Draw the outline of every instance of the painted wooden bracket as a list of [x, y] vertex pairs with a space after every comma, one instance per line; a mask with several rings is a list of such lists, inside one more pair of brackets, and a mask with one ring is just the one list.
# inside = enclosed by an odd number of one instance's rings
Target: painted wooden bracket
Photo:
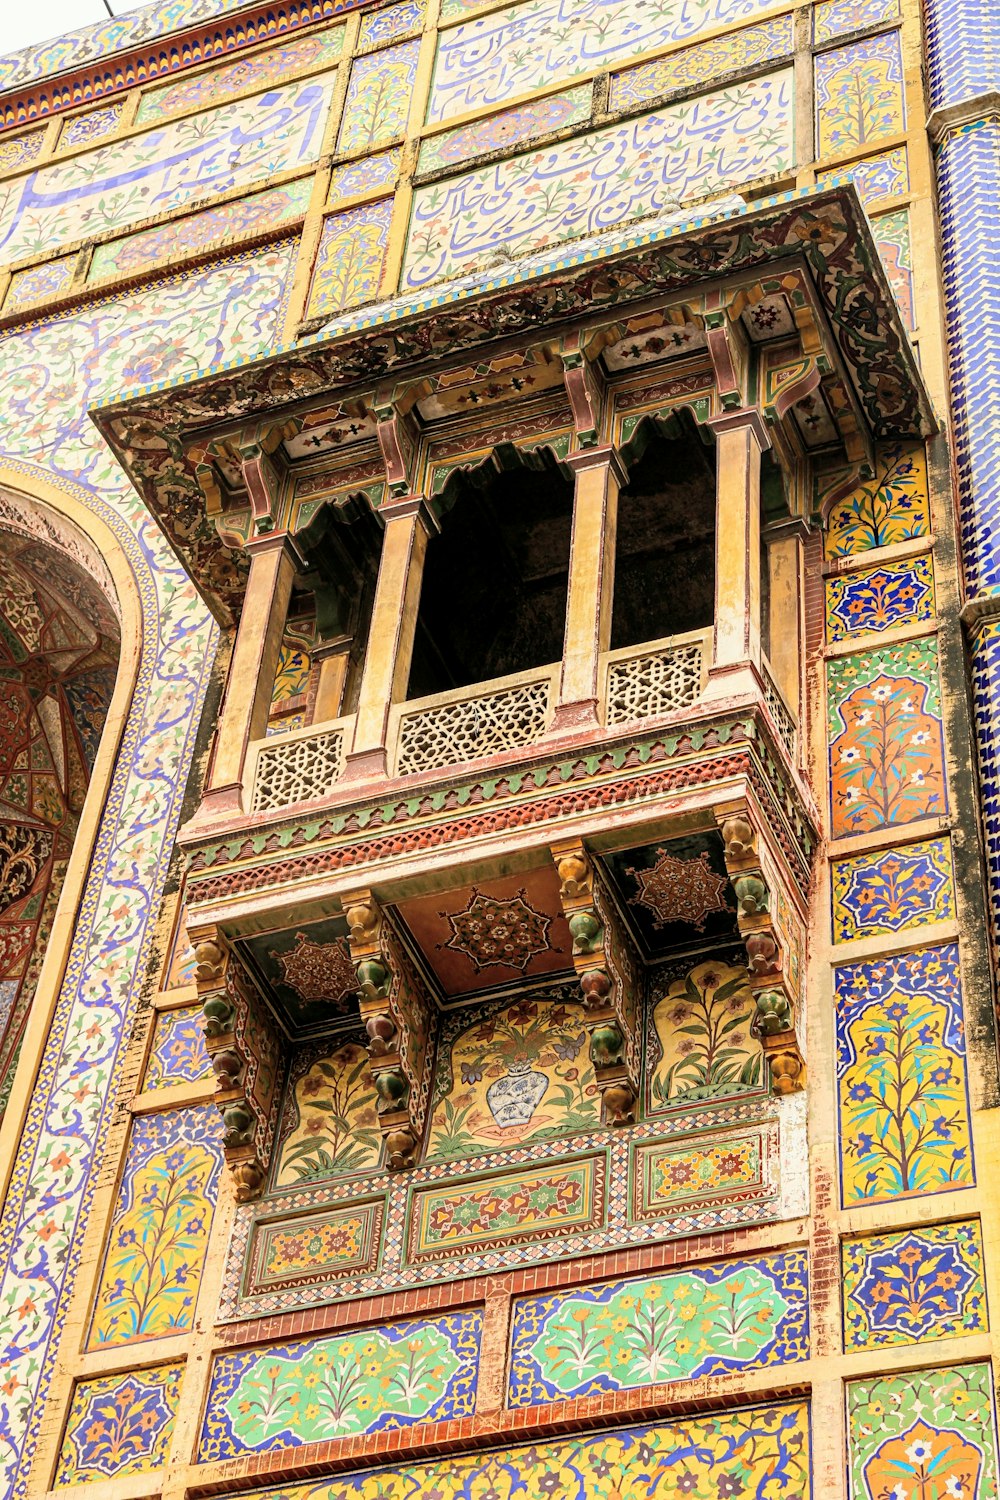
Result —
[[348, 925], [351, 954], [357, 968], [361, 1015], [368, 1038], [369, 1064], [376, 1088], [379, 1125], [386, 1142], [386, 1163], [393, 1171], [412, 1167], [417, 1163], [428, 1110], [436, 1033], [436, 1011], [431, 997], [390, 922], [370, 890], [360, 889], [342, 899]]
[[605, 396], [605, 384], [599, 367], [592, 362], [593, 351], [586, 347], [586, 335], [576, 332], [565, 336], [559, 343], [559, 355], [562, 363], [564, 383], [573, 415], [574, 425], [579, 446], [585, 448], [596, 446], [600, 439], [603, 423]]
[[196, 981], [203, 1014], [203, 1032], [215, 1079], [215, 1098], [224, 1124], [224, 1154], [239, 1202], [256, 1199], [265, 1185], [276, 1129], [285, 1064], [281, 1036], [265, 1004], [225, 937], [214, 927], [191, 932], [196, 962]]
[[641, 1061], [642, 966], [603, 877], [581, 839], [569, 839], [550, 846], [560, 882], [560, 899], [573, 939], [573, 961], [582, 992], [591, 1058], [602, 1103], [602, 1116], [606, 1125], [634, 1124], [637, 1109]]

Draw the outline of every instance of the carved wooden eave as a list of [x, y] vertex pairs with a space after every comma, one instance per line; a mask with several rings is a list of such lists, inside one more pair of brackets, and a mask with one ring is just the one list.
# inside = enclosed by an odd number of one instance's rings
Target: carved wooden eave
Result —
[[[755, 398], [779, 434], [790, 403], [829, 383], [831, 410], [848, 463], [861, 468], [875, 441], [929, 436], [936, 421], [860, 200], [852, 184], [783, 194], [734, 213], [732, 199], [700, 218], [678, 223], [677, 216], [655, 219], [561, 248], [561, 253], [516, 261], [497, 275], [478, 274], [341, 316], [297, 344], [249, 361], [232, 361], [185, 382], [147, 387], [94, 410], [91, 415], [218, 619], [228, 625], [238, 613], [246, 576], [238, 529], [229, 537], [216, 526], [228, 486], [247, 485], [252, 524], [271, 527], [280, 484], [269, 461], [273, 435], [295, 431], [309, 409], [323, 403], [372, 426], [371, 461], [392, 489], [412, 479], [413, 405], [440, 367], [498, 351], [542, 347], [565, 382], [578, 444], [593, 442], [593, 414], [598, 387], [586, 365], [608, 324], [668, 306], [672, 317], [685, 302], [698, 307], [721, 403], [744, 401], [747, 362], [734, 315], [740, 297], [758, 296], [762, 278], [797, 278], [796, 320], [802, 369], [787, 369]], [[778, 456], [795, 459], [784, 439]]]

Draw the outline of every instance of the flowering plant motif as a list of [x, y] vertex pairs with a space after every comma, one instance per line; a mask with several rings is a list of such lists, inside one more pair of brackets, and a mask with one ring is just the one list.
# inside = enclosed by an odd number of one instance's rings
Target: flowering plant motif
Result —
[[448, 1420], [471, 1414], [475, 1404], [475, 1382], [483, 1313], [477, 1310], [425, 1320], [392, 1324], [346, 1335], [219, 1357], [215, 1364], [198, 1456], [202, 1462], [362, 1433], [403, 1427], [419, 1421]]
[[838, 1065], [844, 1202], [873, 1201], [973, 1183], [971, 1158], [964, 1041], [956, 948], [949, 946], [837, 970], [838, 1020]]
[[365, 1047], [349, 1042], [327, 1057], [318, 1059], [296, 1084], [291, 1109], [295, 1121], [279, 1150], [274, 1183], [280, 1185], [378, 1168], [381, 1160], [382, 1138], [378, 1123], [375, 1090]]
[[960, 1365], [854, 1381], [848, 1385], [848, 1430], [852, 1494], [862, 1500], [978, 1500], [991, 1500], [997, 1493], [997, 1461], [990, 1366], [985, 1363]]
[[200, 1006], [195, 1005], [157, 1013], [152, 1047], [143, 1082], [143, 1090], [157, 1090], [180, 1082], [195, 1082], [211, 1076], [211, 1069], [202, 1029], [202, 1014]]
[[936, 839], [888, 851], [878, 851], [836, 862], [833, 867], [833, 924], [835, 941], [845, 941], [953, 918], [955, 909], [949, 840]]
[[[859, 484], [847, 497], [835, 503], [828, 518], [825, 552], [828, 557], [847, 556], [915, 537], [926, 536], [930, 531], [929, 494], [925, 452], [922, 442], [908, 442], [880, 446], [877, 454], [875, 478]], [[845, 471], [837, 471], [830, 479], [839, 483]], [[822, 491], [817, 498], [822, 502]]]
[[918, 640], [898, 647], [881, 648], [863, 656], [845, 658], [828, 664], [828, 681], [832, 832], [835, 837], [909, 822], [947, 810], [936, 651], [932, 640]]
[[637, 1281], [615, 1283], [568, 1294], [558, 1292], [516, 1303], [511, 1361], [510, 1404], [520, 1405], [637, 1387], [805, 1358], [808, 1352], [806, 1257], [802, 1251], [784, 1255], [685, 1270]]
[[828, 639], [836, 641], [852, 635], [873, 632], [877, 633], [912, 620], [929, 619], [933, 613], [933, 577], [930, 557], [915, 559], [909, 563], [883, 567], [831, 579], [827, 585], [827, 621]]
[[[456, 1037], [447, 1060], [446, 1091], [440, 1092], [433, 1109], [428, 1155], [433, 1158], [470, 1154], [503, 1143], [520, 1143], [570, 1131], [595, 1129], [600, 1123], [600, 1107], [587, 1045], [582, 1004], [555, 1000], [523, 1001], [497, 1009]], [[545, 1076], [546, 1084], [528, 1118], [519, 1124], [499, 1126], [489, 1106], [488, 1092], [495, 1079], [528, 1070]]]
[[662, 1054], [651, 1079], [651, 1104], [661, 1108], [691, 1094], [722, 1094], [761, 1087], [762, 1055], [760, 1045], [749, 1032], [755, 1008], [745, 969], [709, 962], [697, 966], [682, 980], [675, 982], [654, 1008], [653, 1019]]
[[131, 1474], [157, 1472], [165, 1461], [179, 1395], [183, 1364], [176, 1363], [137, 1373], [102, 1377], [81, 1382], [75, 1389], [60, 1456], [56, 1484], [70, 1484]]
[[845, 1346], [852, 1348], [876, 1348], [986, 1330], [986, 1297], [982, 1271], [982, 1246], [978, 1222], [971, 1221], [917, 1230], [885, 1233], [843, 1243]]
[[893, 134], [906, 126], [901, 52], [898, 32], [890, 32], [823, 53], [816, 58], [815, 75], [817, 130], [817, 150], [822, 156], [845, 153], [879, 137]]

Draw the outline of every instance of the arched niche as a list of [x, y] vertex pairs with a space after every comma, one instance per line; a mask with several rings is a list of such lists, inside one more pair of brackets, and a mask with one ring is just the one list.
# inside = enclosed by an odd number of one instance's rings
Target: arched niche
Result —
[[505, 442], [472, 468], [452, 471], [440, 498], [441, 531], [427, 546], [408, 694], [411, 699], [512, 675], [562, 659], [573, 508], [573, 477], [549, 446], [525, 450]]
[[106, 732], [122, 668], [122, 621], [117, 587], [102, 550], [88, 533], [54, 506], [0, 483], [0, 1112], [6, 1107], [43, 965], [51, 947], [57, 909], [73, 865], [83, 875], [116, 746], [106, 744]]

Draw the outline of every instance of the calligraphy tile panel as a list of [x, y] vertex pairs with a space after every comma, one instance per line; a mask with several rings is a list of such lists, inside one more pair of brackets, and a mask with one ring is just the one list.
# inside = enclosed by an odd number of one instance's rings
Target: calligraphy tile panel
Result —
[[422, 1422], [456, 1420], [474, 1413], [483, 1314], [480, 1309], [368, 1328], [349, 1333], [216, 1356], [198, 1448], [198, 1461], [205, 1462], [407, 1426]]
[[178, 80], [143, 94], [136, 117], [137, 124], [158, 122], [180, 112], [215, 105], [228, 96], [252, 87], [284, 84], [291, 75], [309, 68], [322, 67], [337, 60], [343, 48], [344, 27], [340, 26], [312, 32], [289, 40], [283, 44], [251, 55], [220, 67]]
[[837, 968], [835, 977], [842, 1197], [845, 1205], [885, 1201], [974, 1185], [961, 987], [957, 945], [951, 944]]
[[654, 112], [419, 189], [415, 195], [404, 267], [404, 286], [410, 290], [466, 272], [492, 257], [525, 254], [598, 232], [639, 216], [674, 208], [689, 199], [790, 170], [794, 160], [792, 71], [783, 71]]
[[898, 1497], [944, 1500], [950, 1497], [972, 1500], [995, 1500], [997, 1493], [997, 1455], [992, 1383], [989, 1364], [961, 1365], [855, 1381], [847, 1385], [850, 1500], [894, 1500]]
[[947, 811], [943, 732], [936, 642], [932, 637], [874, 649], [827, 663], [828, 725], [832, 837], [909, 824], [917, 819], [942, 815]]
[[708, 30], [779, 7], [770, 0], [693, 0], [682, 6], [674, 0], [627, 0], [610, 7], [606, 0], [526, 0], [520, 4], [471, 21], [440, 34], [427, 115], [428, 124], [507, 102], [519, 95], [586, 72], [598, 72], [672, 43], [691, 40]]
[[883, 1348], [988, 1331], [981, 1230], [978, 1221], [913, 1228], [848, 1240], [842, 1244], [844, 1299], [844, 1342], [846, 1350]]
[[171, 1363], [140, 1371], [95, 1378], [79, 1382], [74, 1391], [55, 1478], [56, 1485], [71, 1485], [163, 1471], [173, 1430], [184, 1367], [182, 1363]]
[[222, 1162], [222, 1123], [214, 1102], [135, 1118], [100, 1282], [88, 1344], [91, 1349], [138, 1342], [184, 1331], [193, 1325], [197, 1286], [207, 1245]]
[[65, 162], [54, 163], [0, 188], [0, 260], [10, 260], [49, 249], [86, 235], [97, 235], [314, 161], [319, 156], [334, 74], [274, 89], [263, 95], [180, 120], [126, 140], [113, 142]]
[[621, 1500], [625, 1497], [686, 1495], [722, 1500], [726, 1497], [780, 1496], [782, 1500], [811, 1500], [809, 1410], [806, 1402], [796, 1401], [693, 1416], [671, 1422], [506, 1447], [496, 1452], [473, 1452], [307, 1482], [259, 1492], [256, 1500], [411, 1500], [417, 1496], [447, 1500], [485, 1500], [489, 1497], [585, 1497], [589, 1500]]
[[806, 1251], [796, 1250], [754, 1259], [690, 1267], [648, 1278], [596, 1285], [571, 1292], [557, 1291], [515, 1302], [507, 1405], [514, 1407], [785, 1364], [808, 1358], [808, 1272]]

